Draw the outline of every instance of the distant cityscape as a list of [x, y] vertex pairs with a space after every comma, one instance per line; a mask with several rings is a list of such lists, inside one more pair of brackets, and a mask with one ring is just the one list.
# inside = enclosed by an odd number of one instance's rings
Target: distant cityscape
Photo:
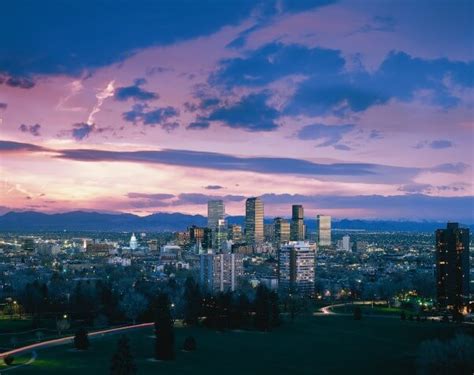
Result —
[[435, 237], [425, 232], [416, 234], [331, 230], [331, 216], [317, 214], [314, 229], [305, 226], [304, 206], [292, 205], [290, 219], [275, 217], [272, 223], [264, 223], [264, 204], [258, 196], [246, 199], [244, 226], [227, 223], [224, 200], [210, 200], [207, 205], [207, 226], [190, 225], [186, 232], [133, 233], [127, 242], [126, 234], [116, 233], [107, 238], [98, 233], [90, 237], [77, 237], [72, 233], [28, 235], [3, 233], [0, 247], [5, 271], [1, 288], [3, 298], [16, 299], [19, 295], [14, 280], [24, 271], [29, 272], [44, 263], [44, 259], [55, 259], [48, 267], [40, 267], [45, 276], [60, 270], [65, 275], [81, 273], [84, 280], [95, 277], [108, 267], [135, 267], [148, 277], [158, 280], [168, 280], [180, 272], [194, 274], [203, 291], [214, 293], [240, 290], [248, 285], [254, 286], [261, 284], [283, 296], [296, 295], [318, 299], [350, 297], [355, 298], [398, 300], [409, 293], [424, 297], [424, 306], [438, 313], [460, 313], [465, 316], [472, 309], [470, 257], [470, 230], [449, 222], [446, 228], [436, 230]]
[[474, 375], [474, 127], [474, 0], [16, 0], [2, 2], [0, 29], [0, 375], [352, 375]]

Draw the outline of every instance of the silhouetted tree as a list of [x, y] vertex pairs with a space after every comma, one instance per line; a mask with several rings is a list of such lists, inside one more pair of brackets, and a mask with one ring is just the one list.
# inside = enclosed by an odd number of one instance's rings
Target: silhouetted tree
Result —
[[255, 328], [261, 331], [269, 331], [271, 328], [271, 311], [270, 294], [268, 289], [264, 285], [260, 284], [257, 288], [256, 295], [254, 303], [255, 307], [255, 318], [254, 320]]
[[134, 325], [136, 323], [136, 319], [146, 310], [148, 303], [147, 299], [140, 293], [132, 290], [126, 294], [120, 302], [120, 308], [127, 318], [131, 319]]
[[14, 357], [10, 355], [5, 357], [4, 356], [4, 361], [5, 365], [9, 366], [13, 364], [14, 360]]
[[175, 358], [174, 337], [174, 325], [170, 310], [171, 306], [170, 300], [166, 294], [161, 294], [158, 299], [158, 305], [155, 322], [155, 333], [156, 337], [155, 344], [155, 358], [161, 360], [172, 360]]
[[233, 329], [237, 329], [241, 328], [248, 323], [248, 319], [250, 307], [250, 302], [245, 294], [241, 294], [237, 296], [233, 296], [230, 309], [229, 320], [229, 328]]
[[219, 293], [216, 298], [216, 328], [221, 331], [230, 328], [230, 320], [232, 300], [232, 292], [227, 292], [225, 293]]
[[184, 291], [183, 296], [185, 301], [184, 312], [184, 322], [188, 325], [194, 326], [198, 324], [198, 319], [201, 313], [201, 309], [202, 297], [200, 292], [199, 287], [192, 277], [188, 277], [185, 282], [184, 287]]
[[86, 350], [89, 348], [90, 342], [89, 344], [88, 334], [85, 328], [80, 328], [76, 331], [74, 339], [74, 345], [76, 349], [81, 350]]
[[452, 313], [452, 321], [458, 323], [462, 323], [464, 321], [464, 317], [462, 313], [455, 309], [454, 309]]
[[133, 375], [137, 373], [137, 369], [130, 349], [129, 342], [126, 336], [122, 335], [119, 339], [117, 344], [117, 348], [115, 354], [113, 355], [110, 370], [110, 375]]
[[362, 311], [360, 307], [358, 306], [356, 306], [353, 311], [353, 314], [354, 320], [361, 320], [362, 318]]
[[195, 351], [197, 348], [196, 340], [195, 339], [193, 336], [187, 336], [185, 340], [183, 346], [183, 350], [188, 351]]
[[278, 295], [276, 292], [272, 291], [269, 296], [269, 300], [271, 307], [271, 315], [270, 319], [271, 319], [270, 323], [271, 327], [276, 327], [280, 325], [281, 323], [280, 316], [280, 312]]

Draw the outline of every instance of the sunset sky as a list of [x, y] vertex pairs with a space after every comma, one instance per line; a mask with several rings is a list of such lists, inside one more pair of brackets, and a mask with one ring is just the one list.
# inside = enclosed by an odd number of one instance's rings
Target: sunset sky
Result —
[[244, 198], [262, 195], [266, 216], [291, 215], [291, 204], [304, 204], [306, 216], [326, 213], [338, 218], [455, 220], [474, 223], [473, 175], [474, 75], [473, 1], [246, 1], [5, 1], [0, 30], [0, 213], [16, 210], [59, 212], [83, 209], [144, 215], [156, 212], [206, 213], [207, 199], [223, 197], [228, 214], [244, 214]]

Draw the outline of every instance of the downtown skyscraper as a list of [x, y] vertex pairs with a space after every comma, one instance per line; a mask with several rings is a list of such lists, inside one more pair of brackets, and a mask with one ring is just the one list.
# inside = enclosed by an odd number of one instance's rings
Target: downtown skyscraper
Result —
[[330, 246], [331, 244], [331, 217], [329, 216], [321, 215], [317, 215], [316, 220], [316, 228], [317, 242], [319, 246]]
[[227, 225], [225, 217], [225, 208], [223, 200], [212, 200], [208, 202], [208, 223], [207, 227], [212, 230], [212, 246], [217, 249], [220, 247], [221, 243], [227, 239]]
[[248, 198], [246, 201], [245, 229], [245, 236], [247, 244], [254, 246], [261, 244], [264, 240], [264, 206], [262, 201], [258, 196], [253, 198]]
[[290, 241], [304, 241], [305, 237], [304, 211], [303, 206], [301, 205], [292, 205], [292, 215], [290, 231]]
[[467, 312], [467, 308], [469, 303], [469, 280], [470, 276], [469, 253], [470, 231], [466, 228], [460, 228], [458, 223], [448, 223], [446, 229], [439, 229], [435, 231], [436, 239], [436, 265], [437, 299], [438, 307], [459, 313]]
[[290, 223], [286, 220], [280, 217], [278, 217], [274, 219], [274, 245], [276, 249], [279, 249], [282, 243], [287, 243], [290, 239]]

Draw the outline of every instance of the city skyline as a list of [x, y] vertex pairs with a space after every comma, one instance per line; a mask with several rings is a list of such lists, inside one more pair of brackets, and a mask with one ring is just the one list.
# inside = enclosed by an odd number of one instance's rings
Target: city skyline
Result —
[[[212, 2], [176, 2], [162, 10], [159, 3], [102, 5], [100, 10], [84, 1], [67, 7], [55, 1], [21, 7], [7, 4], [5, 12], [12, 15], [0, 25], [0, 130], [0, 212], [31, 210], [49, 213], [73, 211], [125, 212], [143, 216], [156, 212], [206, 213], [206, 201], [223, 199], [228, 215], [243, 214], [246, 197], [261, 196], [268, 216], [286, 216], [290, 205], [302, 203], [309, 218], [321, 213], [336, 218], [399, 219], [474, 222], [472, 131], [473, 127], [474, 53], [471, 47], [474, 34], [471, 26], [472, 2], [459, 0], [454, 7], [447, 2], [367, 2], [317, 1]], [[80, 10], [89, 7], [106, 16], [100, 24]], [[36, 27], [37, 16], [44, 20], [41, 30]], [[123, 26], [128, 34], [110, 31]], [[48, 55], [43, 51], [47, 39]]]
[[148, 374], [345, 374], [474, 374], [474, 197], [474, 0], [12, 0], [1, 3], [0, 45], [0, 373], [12, 370], [27, 374], [127, 375]]

